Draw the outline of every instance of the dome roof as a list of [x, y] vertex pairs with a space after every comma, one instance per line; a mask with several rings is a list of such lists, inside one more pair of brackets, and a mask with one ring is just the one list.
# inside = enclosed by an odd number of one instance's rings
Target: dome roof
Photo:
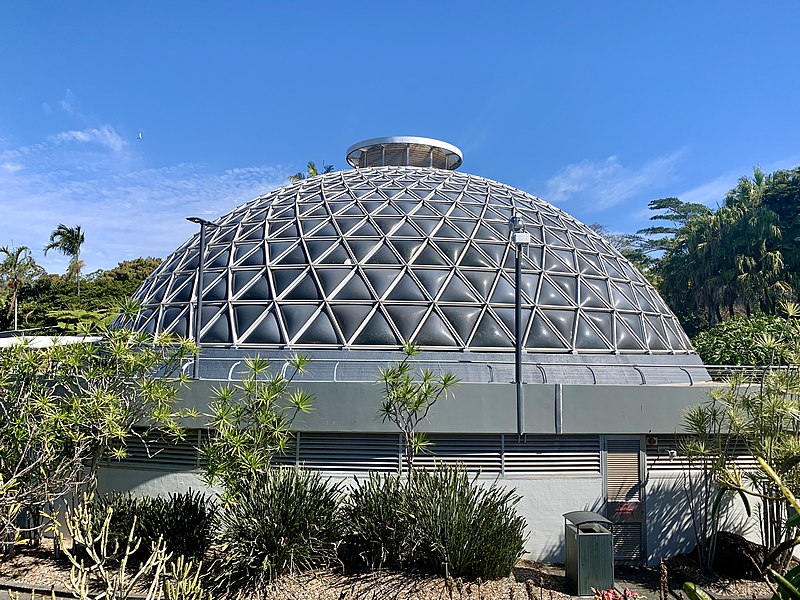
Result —
[[[509, 243], [508, 222], [513, 213], [521, 217], [531, 240], [522, 257], [522, 296], [524, 345], [528, 352], [612, 354], [686, 354], [694, 352], [679, 323], [651, 285], [607, 241], [569, 215], [534, 196], [486, 178], [432, 167], [382, 166], [330, 173], [284, 186], [231, 211], [206, 229], [201, 340], [204, 345], [280, 348], [396, 349], [406, 340], [430, 350], [513, 351], [515, 247]], [[146, 330], [191, 335], [198, 264], [199, 233], [168, 257], [133, 296], [144, 306], [135, 326]]]

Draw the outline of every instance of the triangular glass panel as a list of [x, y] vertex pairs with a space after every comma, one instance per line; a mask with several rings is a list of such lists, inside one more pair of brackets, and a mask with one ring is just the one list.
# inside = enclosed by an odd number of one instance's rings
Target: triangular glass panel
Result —
[[685, 350], [686, 346], [681, 337], [676, 330], [675, 324], [669, 319], [667, 319], [666, 324], [667, 337], [670, 344], [673, 350]]
[[230, 243], [234, 239], [236, 235], [237, 228], [234, 224], [234, 226], [225, 227], [221, 227], [214, 239], [215, 243]]
[[390, 234], [394, 237], [409, 237], [420, 238], [420, 232], [415, 228], [407, 221], [404, 221], [400, 227], [399, 227]]
[[373, 221], [374, 221], [381, 232], [382, 235], [386, 236], [390, 235], [393, 229], [398, 226], [398, 219], [395, 217], [373, 217]]
[[614, 301], [614, 307], [620, 310], [639, 310], [632, 300], [633, 293], [629, 284], [622, 282], [617, 282], [611, 281], [610, 284]]
[[639, 286], [634, 285], [632, 286], [639, 304], [643, 311], [648, 312], [658, 312], [656, 308], [651, 304], [649, 297], [646, 293], [643, 288]]
[[572, 343], [573, 332], [576, 315], [575, 311], [561, 310], [542, 309], [541, 312], [548, 321], [553, 324], [556, 329], [567, 342]]
[[591, 245], [586, 237], [582, 234], [573, 231], [571, 234], [572, 241], [576, 248], [591, 251], [595, 250], [594, 249], [593, 245]]
[[296, 337], [298, 333], [312, 317], [317, 308], [317, 304], [283, 304], [279, 307], [286, 327], [288, 336], [290, 342]]
[[427, 236], [431, 236], [433, 231], [437, 228], [442, 221], [440, 219], [426, 218], [420, 218], [414, 220], [415, 225], [423, 231]]
[[232, 282], [233, 294], [233, 299], [242, 300], [263, 300], [270, 299], [269, 283], [265, 271], [261, 270], [257, 271], [237, 270], [232, 271], [233, 278]]
[[605, 276], [605, 274], [601, 268], [601, 263], [599, 255], [577, 252], [577, 261], [579, 273], [592, 275]]
[[[255, 264], [259, 258], [263, 259], [263, 251], [261, 254], [251, 258], [250, 255], [255, 252], [260, 248], [263, 248], [263, 245], [258, 243], [252, 242], [254, 243], [238, 244], [234, 246], [234, 265], [239, 266], [259, 266]], [[265, 260], [262, 260], [261, 265], [265, 264]]]
[[269, 311], [270, 305], [262, 304], [243, 304], [241, 305], [233, 305], [233, 308], [237, 332], [240, 337], [261, 318]]
[[345, 209], [338, 213], [338, 215], [349, 217], [364, 217], [365, 213], [364, 209], [360, 206], [354, 203]]
[[622, 279], [628, 279], [623, 272], [620, 266], [616, 263], [616, 258], [612, 257], [606, 257], [606, 260], [604, 261], [604, 265], [609, 276], [613, 278]]
[[373, 240], [362, 240], [348, 239], [347, 242], [358, 263], [363, 263], [367, 255], [373, 251], [376, 247], [383, 243], [377, 239]]
[[494, 290], [492, 293], [490, 302], [493, 304], [515, 304], [516, 294], [515, 289], [513, 284], [501, 275], [497, 280]]
[[348, 265], [355, 264], [353, 260], [350, 256], [347, 250], [339, 240], [333, 246], [333, 250], [324, 255], [319, 261], [320, 264], [329, 265]]
[[470, 343], [470, 348], [487, 348], [510, 347], [514, 345], [513, 341], [509, 336], [495, 317], [487, 310], [484, 313], [477, 327]]
[[323, 308], [318, 314], [311, 325], [303, 331], [295, 342], [296, 344], [309, 345], [335, 345], [340, 343], [340, 342], [329, 317]]
[[667, 350], [669, 349], [664, 340], [665, 340], [667, 336], [663, 324], [659, 318], [647, 315], [645, 315], [644, 318], [646, 337], [648, 348], [651, 350]]
[[400, 264], [400, 261], [387, 243], [382, 243], [380, 247], [377, 251], [370, 255], [365, 264], [378, 265], [389, 265]]
[[449, 271], [445, 270], [437, 270], [419, 269], [414, 271], [414, 275], [418, 278], [426, 292], [428, 293], [431, 298], [435, 298], [449, 275]]
[[459, 272], [456, 272], [447, 285], [439, 300], [445, 302], [463, 302], [470, 303], [479, 302], [478, 298], [472, 290], [460, 279], [461, 275]]
[[401, 273], [401, 269], [397, 268], [384, 269], [372, 268], [365, 268], [364, 272], [370, 284], [375, 291], [378, 298], [382, 298], [386, 291]]
[[451, 239], [463, 239], [467, 236], [453, 227], [453, 226], [446, 222], [444, 222], [439, 229], [435, 231], [434, 238]]
[[532, 325], [525, 343], [525, 347], [531, 349], [556, 350], [562, 350], [568, 347], [558, 334], [551, 323], [544, 319], [538, 310], [534, 313]]
[[309, 262], [306, 253], [301, 244], [299, 244], [294, 245], [292, 249], [275, 260], [273, 264], [286, 265], [305, 265]]
[[274, 263], [282, 254], [297, 244], [297, 242], [281, 241], [272, 240], [267, 243], [267, 247], [269, 254], [270, 263]]
[[545, 255], [544, 269], [549, 272], [561, 272], [572, 273], [576, 271], [573, 268], [563, 262], [556, 252], [551, 247], [546, 247], [544, 251]]
[[[317, 262], [323, 254], [331, 248], [335, 244], [330, 240], [317, 240], [312, 238], [305, 241], [305, 243], [312, 262]], [[341, 244], [337, 243], [335, 245], [341, 248]]]
[[544, 230], [544, 243], [549, 247], [568, 247], [572, 245], [567, 241], [566, 236], [563, 232], [557, 232], [552, 229], [545, 227]]
[[494, 267], [490, 260], [472, 244], [469, 244], [466, 250], [461, 257], [459, 264], [463, 267], [467, 267], [490, 268]]
[[265, 238], [265, 228], [264, 224], [261, 224], [244, 231], [237, 236], [240, 241], [263, 241]]
[[227, 299], [227, 279], [224, 273], [204, 273], [203, 282], [203, 301], [219, 301]]
[[[327, 212], [324, 205], [320, 204], [322, 198], [316, 193], [313, 198], [303, 198], [304, 203], [301, 207], [302, 209], [301, 216], [303, 220], [310, 217], [319, 217], [326, 216]], [[313, 200], [313, 202], [305, 202], [309, 200]]]
[[602, 334], [607, 341], [611, 348], [611, 341], [613, 338], [613, 322], [611, 313], [596, 311], [583, 311], [582, 316], [593, 324], [595, 328]]
[[[360, 202], [365, 211], [370, 214], [377, 211], [385, 204], [385, 200], [365, 200]], [[376, 197], [381, 197], [377, 193], [373, 195]]]
[[370, 221], [365, 221], [361, 226], [352, 231], [349, 235], [353, 237], [382, 237], [381, 233]]
[[441, 311], [451, 326], [456, 332], [461, 339], [463, 344], [465, 345], [481, 313], [481, 309], [476, 306], [462, 306], [454, 307], [443, 306]]
[[466, 247], [466, 243], [462, 242], [448, 241], [443, 241], [434, 241], [433, 243], [444, 256], [450, 260], [450, 264], [455, 264], [462, 251]]
[[508, 233], [504, 234], [486, 224], [481, 223], [478, 228], [475, 234], [475, 239], [490, 241], [498, 241], [506, 242], [508, 239]]
[[166, 332], [170, 332], [182, 337], [189, 337], [189, 320], [187, 308], [170, 307], [163, 310], [162, 325], [159, 331]]
[[413, 261], [413, 265], [420, 265], [443, 266], [447, 265], [447, 261], [435, 250], [428, 244], [421, 253], [416, 256]]
[[336, 299], [342, 301], [348, 301], [371, 300], [374, 298], [372, 292], [368, 289], [361, 276], [357, 271], [353, 276], [336, 294]]
[[610, 297], [606, 280], [599, 279], [581, 278], [580, 283], [580, 307], [605, 308], [609, 308], [611, 305]]
[[346, 345], [355, 332], [362, 324], [372, 309], [372, 305], [349, 304], [340, 304], [332, 303], [330, 307], [339, 326], [345, 338]]
[[619, 350], [640, 350], [645, 349], [645, 345], [643, 341], [644, 333], [639, 315], [618, 314], [616, 317], [617, 321], [616, 332], [616, 345]]
[[[543, 247], [529, 246], [523, 249], [521, 262], [523, 271], [541, 271], [542, 260], [541, 256], [544, 251]], [[512, 249], [506, 254], [506, 268], [514, 268], [515, 253]]]
[[409, 273], [407, 271], [392, 289], [386, 298], [387, 301], [425, 301], [427, 299]]
[[299, 278], [305, 273], [305, 269], [301, 268], [293, 268], [289, 269], [272, 269], [272, 276], [275, 283], [276, 294], [281, 295]]
[[468, 271], [463, 271], [457, 272], [464, 278], [477, 290], [480, 299], [485, 301], [488, 300], [494, 281], [497, 275], [494, 271], [488, 271], [484, 270], [480, 271]]
[[[521, 289], [523, 294], [522, 299], [522, 304], [535, 304], [536, 295], [538, 291], [540, 276], [539, 274], [522, 272], [521, 277]], [[513, 274], [507, 272], [508, 276], [513, 276]]]
[[353, 341], [352, 345], [358, 346], [362, 345], [367, 346], [395, 346], [399, 344], [397, 337], [384, 316], [378, 309], [377, 309], [366, 325]]
[[414, 212], [414, 217], [438, 217], [442, 216], [437, 211], [433, 210], [429, 203], [419, 203], [418, 206]]
[[352, 269], [344, 268], [317, 268], [315, 271], [318, 278], [323, 289], [324, 295], [328, 298], [332, 297], [334, 291], [350, 273]]
[[202, 323], [200, 339], [200, 343], [210, 343], [229, 344], [233, 342], [231, 333], [230, 322], [227, 308], [227, 304], [223, 305], [210, 305], [204, 304], [202, 311]]
[[544, 276], [541, 281], [538, 302], [539, 305], [561, 306], [559, 307], [577, 305], [574, 300], [571, 301], [564, 295], [559, 286], [555, 284], [546, 276]]
[[[244, 344], [282, 344], [284, 342], [275, 313], [271, 310], [255, 327], [254, 329], [239, 339], [239, 343]], [[240, 328], [240, 336], [245, 334]], [[235, 309], [246, 308], [243, 306]]]
[[588, 320], [584, 316], [579, 314], [578, 319], [577, 330], [575, 344], [575, 349], [594, 350], [609, 350], [611, 349], [607, 341], [590, 325]]
[[428, 309], [427, 305], [423, 306], [395, 305], [386, 305], [385, 308], [389, 316], [405, 341], [410, 341], [412, 335], [421, 321]]
[[381, 216], [391, 217], [396, 220], [404, 213], [399, 209], [392, 203], [388, 203], [381, 208], [377, 213]]
[[230, 252], [227, 248], [217, 253], [211, 258], [206, 260], [206, 268], [212, 269], [217, 268], [223, 268], [228, 266], [228, 262], [230, 254]]
[[298, 227], [296, 222], [292, 222], [286, 227], [282, 229], [273, 236], [280, 239], [289, 239], [296, 238], [300, 237]]
[[434, 311], [431, 311], [413, 341], [415, 345], [423, 347], [429, 346], [442, 347], [454, 347], [459, 345], [447, 327], [441, 316]]
[[314, 230], [310, 235], [314, 238], [324, 238], [337, 237], [339, 234], [334, 226], [331, 221], [327, 221], [324, 225]]
[[336, 222], [340, 229], [343, 235], [349, 235], [351, 230], [362, 222], [363, 218], [359, 217], [337, 217]]
[[503, 264], [503, 260], [507, 249], [508, 249], [508, 244], [493, 244], [479, 243], [480, 249], [483, 253], [487, 254], [491, 262], [491, 267], [497, 267]]
[[450, 223], [462, 233], [463, 237], [467, 238], [471, 238], [476, 224], [474, 220], [469, 221], [461, 220], [454, 220]]
[[[501, 321], [506, 327], [512, 336], [512, 341], [515, 330], [515, 308], [502, 308], [492, 307], [492, 311]], [[529, 318], [531, 313], [531, 309], [523, 309], [521, 316], [521, 326], [522, 336], [524, 336]]]
[[411, 262], [411, 257], [422, 247], [424, 246], [425, 242], [421, 240], [410, 240], [392, 239], [389, 243], [400, 256], [405, 263]]
[[310, 271], [306, 271], [305, 273], [290, 290], [285, 294], [284, 299], [291, 300], [321, 300], [322, 296], [314, 279]]
[[575, 305], [576, 307], [578, 303], [577, 294], [577, 277], [562, 276], [556, 275], [552, 275], [548, 277], [562, 292], [570, 301], [570, 305]]
[[167, 299], [169, 302], [180, 303], [184, 303], [195, 297], [194, 287], [195, 277], [194, 275], [189, 276], [181, 275], [176, 277], [172, 284], [172, 288]]

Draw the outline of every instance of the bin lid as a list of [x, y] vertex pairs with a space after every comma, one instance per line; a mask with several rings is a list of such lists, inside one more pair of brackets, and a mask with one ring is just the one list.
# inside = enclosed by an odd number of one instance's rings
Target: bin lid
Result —
[[614, 524], [612, 522], [600, 514], [589, 511], [573, 511], [563, 515], [565, 519], [576, 525], [599, 522], [610, 526]]

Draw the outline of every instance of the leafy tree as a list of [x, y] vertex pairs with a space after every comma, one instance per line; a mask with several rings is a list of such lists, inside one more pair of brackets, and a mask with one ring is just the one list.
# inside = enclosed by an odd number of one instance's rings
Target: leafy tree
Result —
[[[757, 314], [749, 317], [744, 316], [736, 317], [715, 325], [693, 338], [692, 343], [700, 356], [706, 364], [728, 365], [790, 365], [794, 357], [792, 348], [800, 343], [800, 323], [795, 319], [774, 315]], [[768, 337], [785, 342], [776, 345], [766, 341]]]
[[684, 202], [674, 197], [651, 200], [648, 205], [650, 210], [660, 212], [650, 217], [650, 221], [665, 221], [672, 224], [668, 226], [656, 226], [640, 229], [635, 233], [639, 236], [645, 236], [642, 249], [647, 253], [668, 251], [672, 246], [673, 241], [681, 229], [691, 220], [711, 213], [711, 209], [702, 204]]
[[82, 246], [85, 240], [85, 236], [81, 226], [68, 227], [62, 223], [50, 235], [49, 242], [44, 249], [45, 255], [50, 250], [54, 249], [59, 251], [70, 259], [69, 266], [67, 272], [68, 277], [75, 280], [77, 284], [78, 297], [80, 297], [80, 275], [84, 264], [80, 257]]
[[18, 305], [20, 290], [45, 272], [36, 263], [27, 246], [14, 247], [2, 246], [0, 252], [5, 257], [0, 264], [0, 284], [8, 300], [8, 307], [5, 317], [7, 321], [13, 316], [13, 328], [18, 330]]
[[381, 369], [378, 383], [382, 385], [384, 398], [379, 413], [384, 422], [389, 421], [395, 424], [403, 435], [405, 467], [410, 476], [416, 454], [429, 446], [430, 442], [423, 433], [417, 430], [419, 423], [426, 418], [434, 404], [441, 399], [449, 397], [452, 388], [459, 383], [459, 379], [451, 373], [434, 374], [430, 369], [422, 369], [418, 375], [414, 372], [410, 359], [419, 354], [420, 349], [409, 342], [404, 345], [405, 358], [400, 362]]
[[98, 466], [104, 457], [122, 458], [125, 454], [125, 443], [135, 424], [148, 423], [151, 430], [179, 439], [184, 433], [177, 420], [181, 414], [176, 408], [178, 386], [186, 379], [180, 372], [180, 365], [197, 351], [194, 342], [165, 334], [155, 336], [122, 328], [98, 330], [98, 336], [75, 344], [56, 344], [48, 348], [32, 348], [23, 343], [0, 350], [0, 535], [5, 542], [14, 541], [16, 516], [23, 508], [34, 517], [34, 529], [39, 527], [37, 517], [45, 506], [83, 484], [93, 488]]
[[305, 180], [307, 178], [315, 177], [319, 175], [329, 173], [333, 171], [333, 165], [326, 165], [323, 161], [323, 168], [321, 173], [318, 170], [317, 165], [312, 161], [307, 162], [307, 170], [305, 174], [301, 171], [288, 177], [291, 182], [297, 182]]
[[295, 355], [288, 361], [293, 370], [288, 378], [280, 372], [270, 373], [270, 362], [259, 356], [247, 358], [245, 362], [249, 372], [238, 384], [224, 384], [216, 390], [213, 398], [209, 425], [212, 430], [209, 439], [202, 448], [204, 478], [211, 485], [221, 481], [226, 491], [234, 490], [237, 485], [267, 471], [272, 464], [274, 456], [285, 452], [293, 440], [291, 426], [298, 413], [312, 410], [313, 397], [308, 393], [292, 386], [292, 380], [296, 375], [304, 373], [309, 361], [305, 355]]

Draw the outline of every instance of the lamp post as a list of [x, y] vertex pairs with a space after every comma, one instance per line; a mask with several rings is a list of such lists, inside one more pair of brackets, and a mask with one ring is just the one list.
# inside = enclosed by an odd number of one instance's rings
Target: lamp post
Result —
[[522, 384], [523, 377], [522, 370], [522, 347], [523, 343], [522, 336], [521, 293], [521, 260], [522, 246], [530, 243], [530, 234], [525, 231], [524, 223], [518, 215], [514, 214], [508, 221], [510, 243], [514, 244], [515, 254], [515, 315], [514, 319], [515, 339], [515, 376], [516, 396], [517, 432], [520, 437], [524, 434], [524, 394]]
[[194, 357], [192, 378], [199, 379], [200, 341], [200, 336], [202, 305], [202, 293], [204, 273], [204, 260], [206, 240], [205, 235], [206, 227], [218, 228], [219, 225], [205, 219], [194, 216], [185, 218], [189, 221], [200, 225], [200, 237], [198, 257], [197, 292], [194, 325], [194, 339], [197, 346], [197, 352]]

